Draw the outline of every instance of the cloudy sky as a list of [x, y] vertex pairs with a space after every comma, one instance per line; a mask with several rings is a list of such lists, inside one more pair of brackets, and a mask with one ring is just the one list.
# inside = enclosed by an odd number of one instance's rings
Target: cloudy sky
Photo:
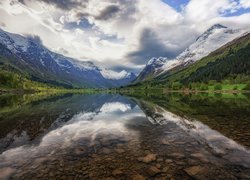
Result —
[[133, 71], [137, 73], [151, 57], [164, 57], [173, 58], [181, 52], [203, 32], [214, 24], [219, 23], [234, 28], [245, 28], [250, 27], [250, 0], [100, 0], [0, 0], [0, 28], [10, 32], [26, 35], [38, 35], [45, 46], [52, 50], [83, 61], [90, 60], [98, 65], [116, 70], [124, 69]]

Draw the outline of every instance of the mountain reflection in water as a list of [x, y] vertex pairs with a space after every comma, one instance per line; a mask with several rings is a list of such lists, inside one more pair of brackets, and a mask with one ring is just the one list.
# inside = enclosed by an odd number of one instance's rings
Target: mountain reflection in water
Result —
[[[209, 122], [213, 122], [217, 119], [226, 118], [230, 127], [232, 123], [226, 116], [216, 115], [210, 116], [210, 109], [200, 114], [199, 108], [191, 107], [196, 112], [189, 114], [182, 98], [189, 98], [189, 102], [193, 102], [193, 97], [184, 97], [178, 98], [170, 96], [165, 98], [159, 97], [160, 103], [154, 98], [137, 98], [111, 94], [73, 95], [68, 94], [59, 96], [33, 99], [25, 96], [0, 96], [1, 105], [0, 112], [0, 176], [4, 179], [50, 178], [65, 179], [71, 178], [86, 179], [120, 178], [135, 179], [168, 177], [179, 179], [188, 178], [205, 179], [221, 179], [250, 178], [250, 153], [248, 144], [243, 141], [236, 141], [232, 138], [228, 137], [224, 130], [219, 131], [215, 128], [211, 128]], [[228, 108], [227, 111], [243, 111], [242, 120], [249, 122], [249, 99], [247, 98], [234, 100], [233, 108]], [[246, 132], [244, 127], [239, 126], [237, 131], [249, 138], [249, 128]], [[216, 100], [221, 106], [223, 97], [220, 97], [221, 101]], [[241, 115], [235, 114], [241, 121]], [[200, 104], [205, 100], [199, 98]], [[224, 102], [226, 108], [228, 102]], [[181, 106], [177, 104], [181, 102]]]

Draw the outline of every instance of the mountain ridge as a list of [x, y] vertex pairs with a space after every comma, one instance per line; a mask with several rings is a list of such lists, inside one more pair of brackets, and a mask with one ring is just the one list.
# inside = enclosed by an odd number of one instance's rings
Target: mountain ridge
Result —
[[10, 33], [0, 29], [0, 44], [2, 45], [2, 49], [5, 48], [10, 51], [6, 54], [7, 50], [5, 50], [5, 53], [0, 53], [1, 56], [4, 57], [8, 54], [9, 60], [11, 57], [12, 61], [6, 62], [22, 69], [30, 76], [32, 80], [41, 81], [47, 83], [55, 82], [54, 84], [63, 84], [68, 87], [89, 87], [104, 88], [117, 87], [128, 84], [135, 79], [135, 75], [132, 73], [127, 73], [127, 76], [122, 77], [119, 79], [106, 78], [101, 74], [102, 69], [96, 66], [93, 62], [87, 61], [81, 61], [53, 52], [48, 49], [40, 42], [36, 40], [31, 37], [25, 37], [18, 34]]
[[158, 76], [153, 79], [138, 83], [127, 86], [127, 88], [138, 89], [142, 89], [155, 90], [159, 89], [174, 90], [190, 90], [209, 91], [228, 90], [236, 92], [239, 90], [244, 90], [249, 91], [250, 89], [250, 45], [250, 33], [249, 31], [225, 44], [201, 59], [193, 63], [186, 66], [179, 66], [172, 69]]
[[[186, 66], [195, 62], [206, 56], [211, 52], [215, 50], [221, 46], [229, 42], [235, 38], [241, 35], [242, 35], [245, 30], [239, 29], [232, 29], [220, 24], [215, 24], [209, 28], [199, 36], [196, 39], [193, 43], [174, 59], [170, 59], [164, 58], [166, 59], [165, 63], [162, 64], [162, 66], [158, 66], [158, 68], [152, 71], [152, 69], [154, 68], [148, 67], [153, 65], [149, 64], [147, 64], [143, 70], [141, 72], [138, 77], [134, 82], [135, 83], [136, 83], [154, 78], [170, 70], [179, 66]], [[148, 69], [151, 69], [151, 71], [147, 73]]]

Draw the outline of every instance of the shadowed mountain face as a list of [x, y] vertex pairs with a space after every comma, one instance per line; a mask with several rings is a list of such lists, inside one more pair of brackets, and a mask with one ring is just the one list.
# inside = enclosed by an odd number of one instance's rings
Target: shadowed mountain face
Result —
[[219, 95], [207, 94], [187, 95], [179, 94], [157, 95], [150, 94], [136, 97], [128, 97], [112, 94], [94, 94], [76, 95], [68, 94], [47, 97], [42, 95], [6, 95], [0, 96], [1, 107], [0, 112], [0, 171], [1, 177], [18, 179], [23, 178], [63, 178], [76, 177], [88, 179], [113, 178], [119, 179], [123, 177], [132, 178], [158, 178], [169, 177], [183, 179], [193, 178], [198, 179], [211, 178], [219, 176], [223, 179], [248, 178], [250, 174], [249, 129], [249, 97], [243, 94], [235, 95]]
[[87, 61], [79, 61], [53, 52], [49, 50], [45, 47], [38, 41], [28, 37], [24, 37], [20, 35], [10, 33], [0, 30], [0, 56], [1, 54], [0, 63], [10, 64], [24, 75], [28, 76], [32, 80], [43, 82], [56, 85], [61, 85], [67, 87], [97, 87], [102, 88], [113, 87], [117, 87], [128, 84], [135, 79], [135, 74], [126, 72], [118, 78], [106, 77], [102, 74], [102, 70], [91, 62]]

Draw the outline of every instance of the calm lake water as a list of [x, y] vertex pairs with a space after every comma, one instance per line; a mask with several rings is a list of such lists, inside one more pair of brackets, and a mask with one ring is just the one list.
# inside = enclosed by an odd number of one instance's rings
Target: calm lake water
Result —
[[139, 94], [132, 97], [115, 94], [86, 94], [78, 95], [69, 94], [53, 96], [36, 95], [0, 95], [0, 179], [129, 179], [139, 180], [148, 179], [250, 179], [250, 96], [242, 94], [187, 94], [167, 94], [163, 95]]

